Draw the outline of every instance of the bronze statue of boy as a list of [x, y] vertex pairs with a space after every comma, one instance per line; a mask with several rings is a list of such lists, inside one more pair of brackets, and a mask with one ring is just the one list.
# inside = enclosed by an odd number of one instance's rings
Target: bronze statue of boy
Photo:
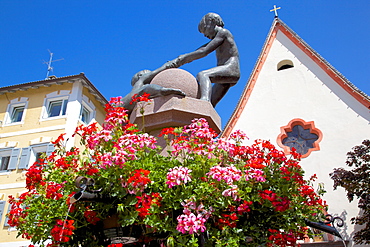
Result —
[[[204, 34], [204, 36], [212, 40], [210, 42], [202, 46], [195, 51], [180, 56], [172, 61], [171, 61], [174, 67], [179, 67], [185, 64], [201, 58], [216, 50], [217, 63], [217, 67], [202, 71], [197, 74], [197, 79], [200, 86], [201, 98], [199, 99], [210, 101], [214, 107], [223, 97], [226, 94], [230, 87], [235, 85], [239, 81], [240, 76], [239, 53], [235, 42], [233, 36], [230, 31], [224, 28], [224, 24], [220, 16], [214, 13], [208, 13], [203, 17], [198, 26], [199, 32]], [[216, 83], [213, 87], [211, 83]]]
[[[240, 77], [239, 53], [235, 42], [233, 36], [229, 30], [225, 29], [223, 21], [219, 15], [214, 13], [207, 13], [201, 20], [198, 26], [199, 32], [203, 33], [205, 37], [211, 39], [211, 41], [197, 49], [196, 51], [181, 55], [177, 58], [164, 64], [159, 68], [153, 71], [145, 70], [139, 72], [133, 76], [131, 83], [133, 87], [130, 93], [125, 96], [122, 100], [123, 105], [128, 111], [129, 115], [132, 111], [134, 106], [130, 104], [133, 95], [137, 94], [139, 96], [145, 93], [149, 93], [151, 98], [158, 97], [171, 94], [175, 94], [185, 96], [185, 95], [180, 89], [166, 88], [157, 85], [149, 84], [154, 77], [160, 72], [167, 69], [181, 66], [206, 56], [211, 52], [216, 51], [217, 63], [217, 67], [199, 72], [197, 76], [197, 80], [200, 86], [200, 91], [201, 95], [200, 99], [208, 101], [215, 107], [227, 92], [229, 88], [237, 83]], [[212, 87], [212, 83], [216, 84]]]

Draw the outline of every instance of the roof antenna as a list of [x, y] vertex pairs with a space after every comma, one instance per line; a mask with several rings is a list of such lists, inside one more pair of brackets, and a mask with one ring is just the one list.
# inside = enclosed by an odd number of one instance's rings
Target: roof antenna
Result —
[[278, 17], [277, 9], [278, 10], [282, 8], [280, 7], [277, 8], [275, 4], [274, 7], [274, 8], [270, 10], [270, 12], [274, 11], [275, 15], [275, 18], [279, 18]]
[[53, 71], [53, 67], [51, 66], [52, 62], [61, 61], [59, 60], [64, 60], [64, 58], [59, 59], [55, 60], [52, 60], [53, 56], [53, 54], [48, 48], [48, 51], [50, 55], [49, 61], [47, 62], [45, 61], [42, 63], [47, 64], [48, 67], [46, 77], [45, 79], [51, 79], [53, 78], [50, 78], [54, 76], [49, 76], [50, 71]]

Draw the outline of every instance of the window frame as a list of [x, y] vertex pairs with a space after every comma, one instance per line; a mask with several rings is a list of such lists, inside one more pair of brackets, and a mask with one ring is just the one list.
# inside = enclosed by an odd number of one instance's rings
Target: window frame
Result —
[[[16, 231], [18, 229], [15, 227], [11, 227], [8, 223], [9, 217], [7, 215], [10, 213], [11, 209], [11, 204], [9, 203], [5, 203], [3, 211], [3, 215], [5, 216], [3, 226], [4, 227], [6, 227], [8, 232], [12, 231]], [[17, 197], [16, 200], [19, 200], [19, 194], [25, 193], [23, 192], [21, 193], [17, 193]], [[8, 205], [7, 210], [5, 210], [5, 206], [6, 204]], [[24, 209], [24, 208], [23, 204], [21, 207]], [[5, 212], [5, 215], [4, 214]]]
[[[11, 116], [10, 114], [10, 119], [11, 123], [15, 123], [22, 122], [24, 112], [25, 108], [24, 105], [22, 106], [18, 106], [13, 108], [12, 111]], [[20, 118], [20, 120], [18, 114], [19, 114], [18, 111], [20, 109], [22, 110], [21, 113], [22, 114]], [[17, 116], [16, 114], [17, 112]], [[16, 120], [15, 118], [16, 116]]]
[[[82, 123], [87, 125], [87, 124], [91, 123], [91, 122], [95, 117], [96, 112], [96, 108], [94, 104], [92, 102], [86, 95], [82, 95], [81, 106], [79, 117], [79, 121]], [[89, 114], [87, 121], [83, 121], [82, 118], [82, 114], [84, 109], [86, 109], [86, 110]]]
[[[68, 102], [68, 99], [61, 99], [59, 100], [55, 100], [51, 101], [48, 103], [47, 114], [48, 118], [54, 117], [58, 117], [66, 115], [66, 110]], [[54, 109], [57, 109], [58, 113], [56, 115]], [[59, 107], [60, 104], [60, 109]]]
[[[0, 172], [4, 171], [8, 171], [8, 169], [10, 161], [11, 156], [10, 155], [8, 156], [1, 156], [0, 159]], [[7, 160], [6, 168], [4, 165], [4, 163], [3, 165], [4, 160]]]
[[18, 167], [20, 150], [21, 150], [20, 148], [16, 148], [12, 147], [14, 148], [1, 148], [0, 151], [0, 157], [3, 157], [10, 156], [8, 166], [6, 170], [2, 170], [0, 171], [0, 175], [6, 175], [10, 174], [12, 170], [16, 170]]
[[286, 126], [279, 127], [281, 132], [277, 138], [277, 145], [284, 149], [284, 152], [287, 156], [291, 151], [290, 147], [283, 144], [283, 140], [288, 137], [288, 132], [291, 132], [295, 126], [300, 125], [303, 129], [308, 130], [312, 133], [318, 136], [318, 140], [314, 141], [312, 145], [313, 147], [308, 149], [306, 153], [301, 155], [301, 158], [305, 158], [309, 156], [313, 151], [318, 151], [320, 150], [320, 146], [319, 144], [323, 138], [323, 134], [322, 133], [315, 125], [314, 121], [309, 121], [307, 122], [302, 119], [298, 118], [294, 118], [296, 119], [292, 119]]
[[[28, 104], [28, 98], [21, 98], [19, 102], [17, 97], [17, 99], [10, 100], [12, 101], [8, 105], [4, 120], [4, 126], [19, 125], [24, 124], [25, 120], [26, 113]], [[15, 110], [20, 109], [18, 108], [23, 108], [22, 116], [20, 120], [21, 121], [13, 121], [13, 119], [12, 119], [15, 112]]]
[[[16, 230], [16, 228], [14, 227], [10, 227], [10, 225], [8, 223], [9, 217], [7, 216], [10, 212], [11, 208], [11, 206], [8, 202], [8, 207], [6, 211], [8, 212], [5, 213], [5, 217], [3, 226], [8, 228], [8, 230]], [[4, 213], [5, 211], [5, 206], [4, 208]]]
[[[7, 204], [6, 201], [6, 200], [1, 199], [0, 202], [0, 224], [2, 221], [2, 219], [5, 214], [5, 205]], [[6, 218], [5, 216], [4, 218]]]
[[[88, 124], [90, 119], [91, 112], [83, 105], [82, 104], [80, 116], [80, 121], [86, 124]], [[87, 116], [84, 117], [84, 112], [85, 112]]]
[[[43, 108], [43, 111], [41, 120], [49, 120], [66, 118], [67, 117], [67, 113], [69, 100], [69, 96], [67, 95], [65, 96], [63, 96], [46, 98], [45, 101]], [[50, 116], [50, 108], [54, 103], [58, 102], [60, 101], [62, 102], [60, 110], [58, 115], [52, 116]]]
[[54, 149], [54, 145], [50, 143], [40, 143], [42, 144], [37, 144], [22, 148], [18, 169], [28, 169], [36, 160], [39, 152], [40, 153], [46, 153], [47, 156], [51, 154], [51, 153]]
[[[79, 121], [87, 125], [91, 122], [94, 117], [94, 110], [87, 104], [83, 101], [81, 105], [81, 108], [79, 117]], [[85, 109], [88, 114], [88, 115], [87, 119], [83, 120], [83, 113]]]

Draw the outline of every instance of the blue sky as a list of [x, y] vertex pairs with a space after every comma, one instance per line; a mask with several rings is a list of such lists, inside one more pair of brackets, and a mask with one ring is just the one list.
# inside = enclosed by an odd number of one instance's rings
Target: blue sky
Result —
[[[184, 53], [192, 51], [208, 41], [197, 29], [201, 17], [208, 12], [215, 12], [221, 15], [225, 23], [225, 27], [233, 33], [240, 52], [242, 77], [236, 86], [232, 87], [216, 108], [222, 119], [222, 125], [226, 123], [236, 104], [252, 70], [272, 23], [274, 15], [270, 10], [274, 4], [280, 7], [279, 17], [314, 49], [355, 85], [370, 96], [370, 85], [369, 81], [370, 71], [370, 1], [366, 0], [349, 1], [341, 0], [277, 0], [273, 1], [267, 0], [252, 1], [246, 0], [211, 1], [205, 0], [170, 1], [158, 0], [154, 1], [98, 0], [66, 0], [62, 1], [52, 0], [0, 0], [0, 87], [34, 81], [42, 80], [46, 77], [47, 67], [43, 62], [49, 59], [48, 49], [54, 53], [54, 59], [64, 59], [53, 64], [54, 69], [52, 73], [58, 77], [84, 73], [106, 98], [127, 94], [131, 90], [130, 82], [132, 75], [143, 69], [154, 69]], [[209, 56], [182, 67], [194, 75], [201, 71], [215, 66], [216, 61], [214, 53]]]

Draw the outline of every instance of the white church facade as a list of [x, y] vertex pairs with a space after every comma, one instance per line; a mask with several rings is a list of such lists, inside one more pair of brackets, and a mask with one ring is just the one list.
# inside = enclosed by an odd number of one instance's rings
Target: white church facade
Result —
[[355, 231], [360, 228], [350, 223], [350, 219], [360, 214], [356, 201], [349, 203], [344, 190], [340, 188], [333, 190], [333, 182], [329, 175], [335, 168], [342, 167], [347, 168], [345, 164], [347, 153], [355, 146], [360, 144], [365, 139], [370, 138], [370, 97], [360, 91], [306, 43], [279, 18], [275, 18], [259, 57], [232, 115], [225, 127], [221, 136], [226, 137], [236, 130], [243, 130], [249, 138], [246, 144], [252, 144], [255, 139], [269, 140], [288, 154], [292, 146], [302, 154], [301, 164], [305, 171], [307, 178], [314, 174], [318, 176], [317, 183], [323, 184], [327, 192], [324, 197], [329, 207], [327, 212], [333, 215], [342, 217], [345, 221], [345, 226], [338, 229], [344, 239], [351, 240]]

